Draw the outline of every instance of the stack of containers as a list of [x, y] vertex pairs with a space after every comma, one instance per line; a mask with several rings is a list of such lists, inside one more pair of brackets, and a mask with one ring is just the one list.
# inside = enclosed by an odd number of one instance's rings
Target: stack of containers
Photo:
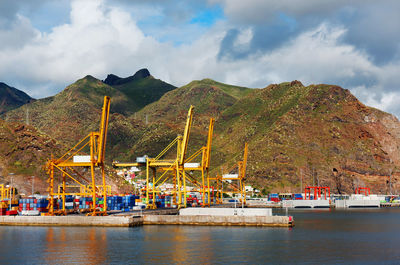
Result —
[[96, 208], [100, 208], [100, 211], [103, 211], [104, 209], [104, 198], [96, 198]]
[[49, 202], [46, 198], [39, 198], [38, 200], [37, 198], [36, 209], [40, 212], [46, 212], [48, 211], [47, 207]]
[[79, 209], [90, 209], [92, 204], [93, 204], [93, 202], [92, 197], [80, 197], [79, 200]]
[[74, 209], [78, 209], [80, 205], [80, 197], [78, 196], [76, 196], [73, 201], [74, 201]]
[[294, 200], [302, 200], [303, 198], [302, 194], [294, 194]]
[[172, 196], [165, 196], [165, 207], [166, 207], [170, 208], [172, 205]]
[[37, 199], [33, 198], [23, 198], [19, 200], [19, 211], [31, 211], [36, 210], [37, 206], [36, 207]]
[[269, 201], [278, 202], [280, 201], [279, 194], [270, 194], [269, 197]]
[[74, 199], [73, 195], [66, 195], [65, 202], [65, 209], [68, 210], [73, 210], [74, 208]]
[[111, 196], [107, 197], [107, 206], [109, 210], [115, 210], [130, 211], [135, 206], [135, 202], [138, 197], [134, 195], [127, 195], [125, 196]]
[[39, 211], [37, 209], [37, 199], [33, 197], [28, 197], [30, 198], [23, 198], [19, 200], [19, 209], [18, 209], [21, 215], [39, 215]]
[[165, 208], [165, 195], [156, 195], [156, 204], [157, 208]]
[[122, 198], [120, 203], [119, 201], [119, 196], [111, 196], [107, 197], [107, 206], [109, 210], [119, 210], [119, 206], [122, 201]]
[[123, 210], [126, 211], [130, 211], [135, 205], [136, 196], [134, 195], [127, 195], [123, 197]]

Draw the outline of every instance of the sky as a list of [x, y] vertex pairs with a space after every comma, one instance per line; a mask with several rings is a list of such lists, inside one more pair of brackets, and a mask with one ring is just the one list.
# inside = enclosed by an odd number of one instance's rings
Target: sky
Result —
[[0, 0], [0, 81], [24, 91], [36, 99], [51, 96], [61, 91], [68, 85], [89, 74], [103, 81], [110, 72], [124, 78], [131, 75], [141, 68], [147, 68], [153, 76], [177, 86], [182, 86], [194, 80], [210, 78], [220, 82], [254, 88], [263, 88], [270, 84], [299, 80], [305, 85], [322, 83], [338, 85], [349, 90], [365, 104], [400, 116], [400, 2], [396, 0], [245, 0], [60, 0]]

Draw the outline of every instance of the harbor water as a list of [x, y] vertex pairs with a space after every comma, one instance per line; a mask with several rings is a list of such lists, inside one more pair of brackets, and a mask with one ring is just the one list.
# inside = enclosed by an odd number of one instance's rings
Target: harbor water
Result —
[[[288, 214], [294, 216], [295, 228], [192, 226], [146, 226], [130, 228], [82, 227], [38, 227], [0, 226], [0, 264], [166, 264], [325, 264], [400, 264], [400, 208], [385, 208], [385, 209], [315, 210], [289, 210]], [[277, 214], [285, 214], [285, 211], [273, 210]]]

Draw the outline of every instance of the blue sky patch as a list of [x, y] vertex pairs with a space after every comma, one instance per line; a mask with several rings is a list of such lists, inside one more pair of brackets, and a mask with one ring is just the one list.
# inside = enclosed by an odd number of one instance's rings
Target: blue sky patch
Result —
[[190, 21], [191, 24], [199, 24], [203, 26], [209, 27], [211, 26], [218, 20], [225, 19], [223, 10], [220, 6], [216, 5], [214, 6], [206, 9], [196, 14]]

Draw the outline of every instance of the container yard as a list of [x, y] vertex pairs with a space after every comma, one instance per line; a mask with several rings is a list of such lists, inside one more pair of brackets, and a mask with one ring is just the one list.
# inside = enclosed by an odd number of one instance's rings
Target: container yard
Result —
[[[187, 116], [184, 132], [175, 139], [154, 158], [146, 156], [138, 157], [135, 162], [127, 163], [114, 162], [113, 167], [118, 168], [134, 167], [145, 169], [146, 179], [139, 191], [140, 195], [130, 194], [114, 194], [105, 179], [105, 155], [110, 107], [110, 98], [105, 95], [99, 130], [90, 133], [59, 158], [52, 158], [47, 161], [45, 168], [49, 177], [48, 195], [34, 195], [16, 198], [14, 188], [1, 186], [1, 216], [0, 225], [30, 225], [91, 226], [127, 226], [165, 224], [200, 225], [282, 226], [287, 227], [293, 225], [293, 218], [286, 216], [273, 216], [270, 209], [246, 209], [246, 188], [245, 184], [248, 149], [249, 144], [245, 143], [243, 158], [219, 175], [212, 177], [209, 173], [214, 120], [210, 119], [206, 142], [207, 144], [191, 155], [187, 153], [193, 116], [194, 107], [190, 106]], [[228, 208], [215, 207], [224, 205], [224, 192], [238, 195], [233, 204], [227, 204]], [[193, 211], [185, 211], [187, 207], [203, 207]], [[100, 185], [96, 179], [96, 171], [100, 173]], [[165, 156], [175, 150], [175, 156]], [[236, 203], [240, 204], [242, 208], [236, 208]], [[229, 183], [224, 187], [223, 182]]]

